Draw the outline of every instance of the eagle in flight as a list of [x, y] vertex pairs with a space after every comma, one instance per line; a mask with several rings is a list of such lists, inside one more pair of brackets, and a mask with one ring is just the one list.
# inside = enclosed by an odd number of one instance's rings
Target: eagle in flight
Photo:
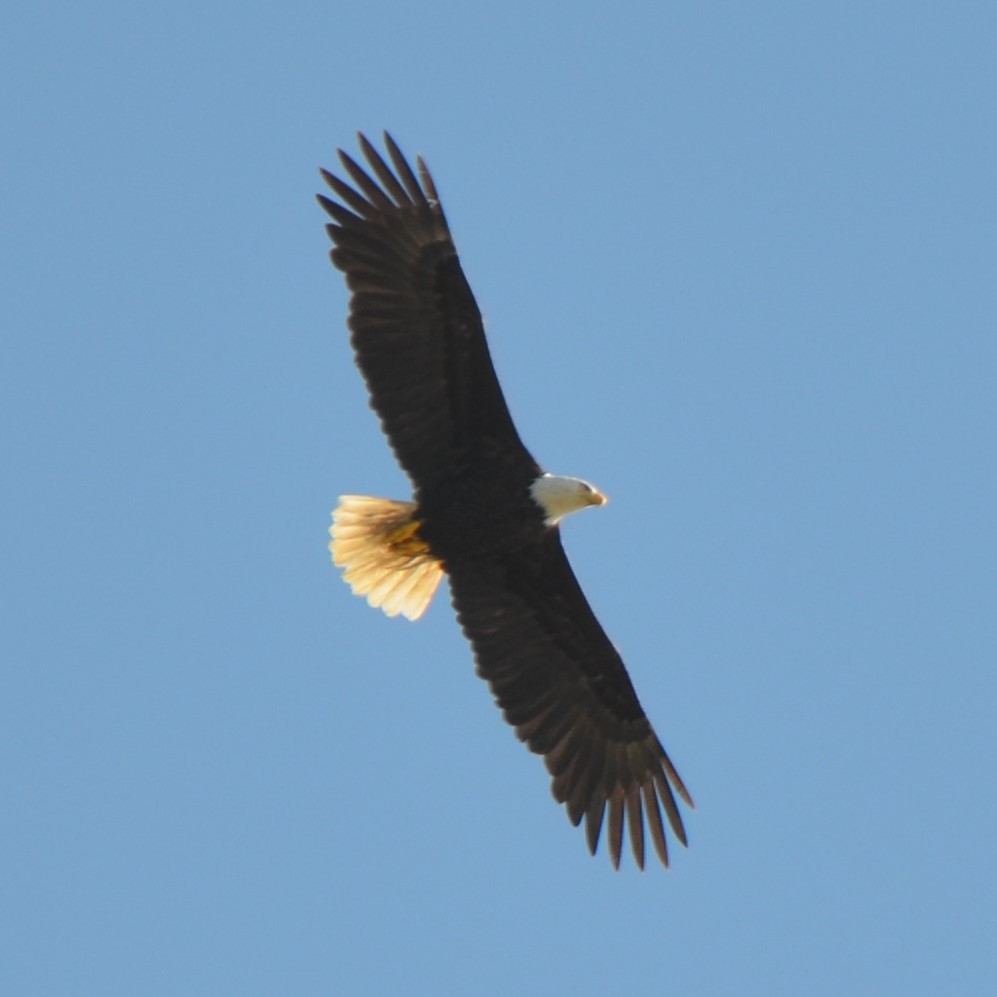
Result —
[[590, 608], [561, 546], [560, 521], [571, 512], [605, 503], [605, 497], [587, 481], [545, 473], [520, 440], [491, 361], [479, 309], [464, 275], [433, 178], [420, 157], [414, 171], [390, 135], [384, 134], [387, 159], [361, 134], [358, 139], [367, 167], [339, 150], [344, 179], [322, 170], [333, 197], [318, 196], [330, 219], [331, 261], [344, 275], [350, 294], [348, 326], [357, 363], [394, 454], [414, 486], [411, 502], [346, 494], [333, 514], [330, 551], [354, 592], [390, 616], [421, 617], [445, 572], [458, 621], [471, 645], [479, 675], [486, 680], [504, 716], [531, 751], [541, 755], [552, 778], [552, 793], [576, 827], [584, 820], [587, 845], [594, 855], [605, 822], [612, 865], [619, 866], [625, 823], [636, 864], [643, 869], [646, 831], [662, 864], [669, 865], [662, 809], [677, 840], [688, 843], [675, 794], [692, 807], [692, 800], [644, 712], [621, 659]]

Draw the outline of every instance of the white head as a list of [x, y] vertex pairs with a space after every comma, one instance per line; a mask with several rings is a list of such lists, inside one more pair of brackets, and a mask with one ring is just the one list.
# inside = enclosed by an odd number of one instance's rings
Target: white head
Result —
[[558, 523], [564, 516], [589, 506], [600, 506], [606, 504], [607, 498], [592, 485], [581, 479], [545, 473], [534, 481], [530, 489], [533, 498], [544, 512], [546, 525], [552, 526]]

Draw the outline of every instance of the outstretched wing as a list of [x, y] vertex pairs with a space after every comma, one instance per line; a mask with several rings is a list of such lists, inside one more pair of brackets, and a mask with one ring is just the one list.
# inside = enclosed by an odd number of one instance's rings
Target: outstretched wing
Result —
[[452, 477], [466, 453], [500, 453], [534, 467], [536, 463], [522, 445], [507, 408], [486, 344], [480, 312], [463, 272], [433, 180], [421, 158], [417, 159], [418, 178], [389, 134], [384, 136], [391, 167], [361, 133], [358, 141], [369, 166], [369, 173], [340, 149], [340, 161], [353, 186], [324, 170], [323, 175], [337, 200], [319, 195], [319, 202], [334, 221], [326, 227], [334, 246], [330, 254], [333, 264], [344, 272], [351, 294], [349, 324], [356, 359], [385, 432], [400, 464], [419, 490]]
[[463, 629], [473, 648], [479, 673], [488, 682], [505, 717], [533, 752], [543, 755], [552, 779], [552, 792], [577, 827], [584, 817], [588, 846], [594, 855], [607, 813], [609, 849], [614, 866], [619, 864], [624, 821], [638, 867], [643, 868], [645, 825], [661, 862], [668, 866], [668, 853], [659, 802], [676, 837], [686, 845], [686, 836], [673, 791], [692, 807], [692, 800], [643, 711], [621, 659], [592, 612], [563, 551], [557, 529], [548, 531], [539, 545], [500, 561], [447, 564], [454, 604]]

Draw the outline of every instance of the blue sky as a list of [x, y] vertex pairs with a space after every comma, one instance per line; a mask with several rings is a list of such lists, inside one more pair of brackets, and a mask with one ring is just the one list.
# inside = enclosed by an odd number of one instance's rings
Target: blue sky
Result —
[[[0, 991], [6, 994], [205, 995], [668, 993], [713, 995], [986, 993], [997, 984], [997, 723], [997, 282], [997, 8], [988, 3], [775, 3], [467, 4], [25, 4], [7, 17], [0, 49], [3, 136], [0, 421], [4, 470], [2, 564]], [[613, 871], [551, 801], [543, 765], [516, 742], [477, 677], [444, 595], [417, 626], [372, 612], [339, 581], [325, 550], [329, 510], [341, 492], [408, 495], [367, 404], [344, 336], [345, 297], [312, 196], [336, 148], [385, 128], [433, 168], [521, 435], [547, 468], [596, 481], [613, 503], [567, 523], [564, 541], [597, 613], [623, 653], [642, 700], [698, 804], [671, 870]]]

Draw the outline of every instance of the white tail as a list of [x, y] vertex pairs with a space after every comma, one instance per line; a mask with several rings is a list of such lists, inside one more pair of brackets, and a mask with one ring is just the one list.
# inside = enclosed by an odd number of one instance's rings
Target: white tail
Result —
[[380, 608], [389, 616], [403, 615], [410, 620], [416, 620], [426, 611], [443, 574], [442, 564], [429, 553], [428, 545], [418, 536], [419, 522], [413, 517], [416, 507], [414, 503], [362, 496], [342, 495], [333, 515], [330, 548], [334, 564], [344, 568], [343, 577], [356, 596], [365, 596], [371, 607]]

